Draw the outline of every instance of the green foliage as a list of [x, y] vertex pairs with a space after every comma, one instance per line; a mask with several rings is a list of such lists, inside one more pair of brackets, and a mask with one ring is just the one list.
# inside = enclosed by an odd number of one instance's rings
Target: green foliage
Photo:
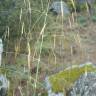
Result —
[[12, 11], [14, 12], [15, 2], [12, 0], [4, 0], [0, 1], [0, 26], [3, 26], [5, 28], [0, 30], [2, 31], [0, 33], [2, 33], [3, 35], [4, 31], [4, 30], [8, 24], [8, 19], [9, 15], [13, 12]]
[[74, 5], [73, 7], [73, 4], [71, 0], [70, 0], [68, 1], [67, 2], [67, 3], [69, 6], [70, 11], [75, 11], [76, 10], [78, 12], [82, 11], [86, 11], [87, 10], [86, 3], [86, 2], [82, 4], [78, 3], [77, 1], [73, 0], [74, 2], [75, 7]]
[[42, 93], [41, 96], [48, 96], [48, 93], [46, 92], [44, 93]]
[[95, 22], [96, 22], [96, 15], [93, 15], [91, 18], [92, 21]]
[[28, 56], [17, 56], [16, 59], [16, 63], [18, 66], [22, 66], [27, 65], [28, 62], [27, 57]]
[[[25, 67], [26, 72], [24, 72], [24, 68], [21, 66], [17, 66], [13, 64], [14, 65], [4, 65], [0, 67], [0, 74], [6, 74], [6, 76], [8, 79], [10, 83], [10, 86], [8, 92], [8, 96], [13, 96], [14, 87], [15, 89], [17, 86], [20, 82], [20, 81], [25, 80], [27, 82], [29, 78], [30, 74], [29, 75], [29, 70], [26, 68]], [[33, 85], [30, 81], [31, 88]], [[22, 92], [25, 94], [26, 91]]]
[[41, 54], [42, 55], [48, 55], [49, 54], [51, 50], [50, 50], [52, 46], [52, 42], [51, 41], [52, 39], [50, 34], [48, 34], [44, 33], [44, 37], [42, 42], [42, 39], [38, 40], [38, 42], [36, 42], [35, 47], [37, 52], [40, 53], [40, 49], [42, 51]]
[[83, 16], [78, 16], [77, 18], [77, 22], [79, 25], [84, 27], [85, 25], [86, 27], [87, 22], [87, 18]]
[[[18, 79], [26, 79], [27, 80], [28, 79], [28, 73], [29, 72], [28, 69], [26, 69], [26, 72], [24, 72], [24, 68], [19, 66], [16, 66], [16, 65], [10, 65], [10, 66], [7, 65], [0, 67], [0, 69], [1, 70], [0, 73], [2, 73], [2, 74], [6, 74], [6, 75], [8, 78], [12, 79], [12, 78], [15, 78], [16, 75], [18, 77]], [[6, 73], [7, 73], [7, 74]]]

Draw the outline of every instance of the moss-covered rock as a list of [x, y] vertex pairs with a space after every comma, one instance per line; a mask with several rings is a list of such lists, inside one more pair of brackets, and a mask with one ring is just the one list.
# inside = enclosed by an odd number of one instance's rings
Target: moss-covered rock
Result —
[[84, 64], [86, 65], [81, 66], [83, 65], [79, 66], [76, 66], [72, 68], [67, 69], [56, 74], [49, 77], [49, 81], [52, 86], [50, 87], [52, 87], [52, 91], [55, 92], [64, 92], [65, 90], [65, 92], [69, 90], [72, 86], [73, 84], [80, 76], [81, 75], [87, 72], [96, 72], [96, 67], [91, 64]]

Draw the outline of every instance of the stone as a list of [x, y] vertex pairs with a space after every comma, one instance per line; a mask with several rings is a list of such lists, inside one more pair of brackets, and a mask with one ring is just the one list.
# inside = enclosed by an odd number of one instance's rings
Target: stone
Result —
[[80, 76], [80, 77], [75, 83], [68, 95], [69, 96], [96, 96], [96, 73], [92, 72], [91, 72], [84, 74]]
[[[54, 1], [49, 8], [49, 10], [53, 12], [53, 13], [59, 15], [57, 14], [62, 14], [62, 11], [64, 15], [66, 15], [70, 14], [70, 13], [69, 9], [66, 3], [62, 1], [63, 2], [58, 1]], [[62, 10], [63, 8], [63, 12]]]
[[5, 76], [4, 75], [0, 75], [0, 96], [7, 96], [7, 91], [9, 87], [9, 82]]

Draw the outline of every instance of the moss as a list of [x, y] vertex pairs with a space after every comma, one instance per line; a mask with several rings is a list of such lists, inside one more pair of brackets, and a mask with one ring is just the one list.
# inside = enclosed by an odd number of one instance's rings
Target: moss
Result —
[[42, 96], [48, 96], [48, 94], [49, 93], [45, 92], [40, 95]]
[[65, 92], [63, 91], [70, 89], [68, 88], [72, 87], [73, 83], [79, 78], [82, 73], [83, 75], [86, 71], [89, 72], [95, 72], [96, 71], [96, 67], [95, 69], [92, 65], [85, 65], [84, 67], [78, 68], [78, 67], [70, 69], [71, 70], [65, 70], [56, 74], [51, 76], [49, 79], [50, 82], [52, 86], [52, 90], [55, 92]]

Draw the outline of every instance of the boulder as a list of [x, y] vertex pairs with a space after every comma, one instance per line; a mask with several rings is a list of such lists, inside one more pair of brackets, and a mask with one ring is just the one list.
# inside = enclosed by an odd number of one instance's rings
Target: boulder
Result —
[[75, 83], [73, 87], [69, 93], [69, 95], [67, 96], [96, 96], [96, 73], [92, 72], [88, 73], [87, 73], [80, 76], [80, 77]]
[[4, 75], [0, 75], [0, 96], [7, 96], [7, 92], [9, 87], [9, 82], [5, 76]]
[[69, 9], [66, 3], [62, 1], [63, 2], [58, 1], [54, 1], [49, 8], [49, 10], [53, 12], [53, 13], [59, 15], [57, 14], [62, 14], [62, 11], [64, 15], [66, 15], [70, 14], [70, 13]]

